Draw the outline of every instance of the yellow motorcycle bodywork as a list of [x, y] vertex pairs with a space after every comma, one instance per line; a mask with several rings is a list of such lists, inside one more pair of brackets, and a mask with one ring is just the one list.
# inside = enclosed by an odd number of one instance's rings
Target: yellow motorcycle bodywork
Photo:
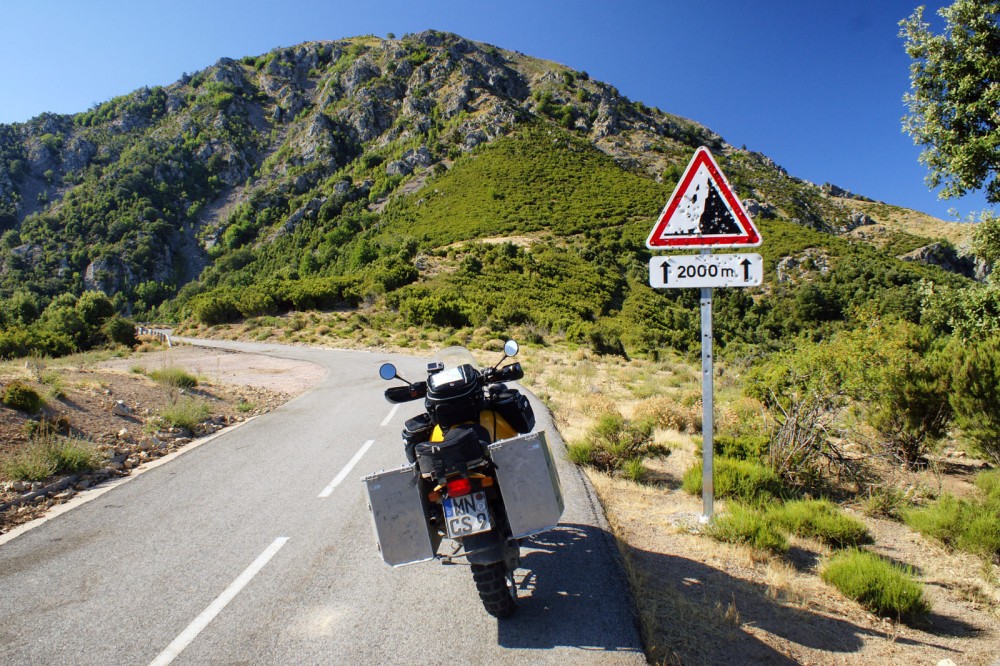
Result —
[[[517, 436], [518, 432], [506, 421], [502, 415], [492, 410], [482, 410], [479, 415], [479, 423], [483, 427], [490, 433], [492, 442]], [[435, 425], [430, 440], [432, 442], [444, 442], [444, 432], [439, 425]]]

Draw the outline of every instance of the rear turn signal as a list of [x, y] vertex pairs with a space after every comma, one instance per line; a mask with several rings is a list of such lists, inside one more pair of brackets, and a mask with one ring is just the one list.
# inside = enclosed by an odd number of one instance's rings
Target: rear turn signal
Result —
[[447, 492], [449, 497], [457, 497], [466, 495], [472, 492], [472, 484], [469, 478], [457, 478], [447, 482]]

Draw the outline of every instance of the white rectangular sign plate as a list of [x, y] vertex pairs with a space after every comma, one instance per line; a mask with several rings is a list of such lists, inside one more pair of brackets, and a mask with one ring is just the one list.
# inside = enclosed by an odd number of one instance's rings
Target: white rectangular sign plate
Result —
[[649, 285], [654, 288], [704, 288], [760, 286], [763, 280], [763, 261], [760, 254], [712, 254], [657, 256], [652, 257], [649, 262], [650, 276]]

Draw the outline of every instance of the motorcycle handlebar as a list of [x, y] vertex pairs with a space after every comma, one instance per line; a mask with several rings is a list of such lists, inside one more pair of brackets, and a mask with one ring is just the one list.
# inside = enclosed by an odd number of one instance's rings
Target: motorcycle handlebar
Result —
[[[423, 398], [427, 395], [427, 382], [418, 382], [404, 386], [390, 387], [383, 392], [387, 401], [394, 404], [403, 403]], [[496, 369], [487, 369], [482, 371], [484, 381], [488, 384], [500, 383], [521, 380], [525, 375], [520, 363], [513, 363], [502, 368]]]
[[496, 383], [521, 380], [524, 376], [524, 373], [520, 363], [513, 363], [502, 368], [492, 370], [487, 373], [484, 373], [484, 377], [488, 383]]
[[395, 404], [407, 402], [419, 399], [425, 397], [427, 386], [425, 382], [419, 382], [414, 384], [403, 386], [392, 387], [385, 390], [384, 395], [387, 401]]

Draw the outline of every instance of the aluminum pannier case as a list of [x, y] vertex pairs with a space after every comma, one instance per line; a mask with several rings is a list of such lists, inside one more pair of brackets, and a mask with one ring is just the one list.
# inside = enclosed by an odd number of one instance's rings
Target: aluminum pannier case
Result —
[[427, 520], [429, 514], [428, 501], [421, 491], [414, 465], [410, 464], [400, 468], [376, 473], [364, 478], [367, 489], [374, 530], [383, 560], [393, 566], [398, 566], [425, 561], [435, 557], [440, 540], [437, 531], [431, 528]]
[[543, 432], [534, 432], [494, 443], [489, 447], [512, 533], [516, 539], [552, 529], [557, 526], [564, 508], [564, 504], [559, 480], [553, 457]]

